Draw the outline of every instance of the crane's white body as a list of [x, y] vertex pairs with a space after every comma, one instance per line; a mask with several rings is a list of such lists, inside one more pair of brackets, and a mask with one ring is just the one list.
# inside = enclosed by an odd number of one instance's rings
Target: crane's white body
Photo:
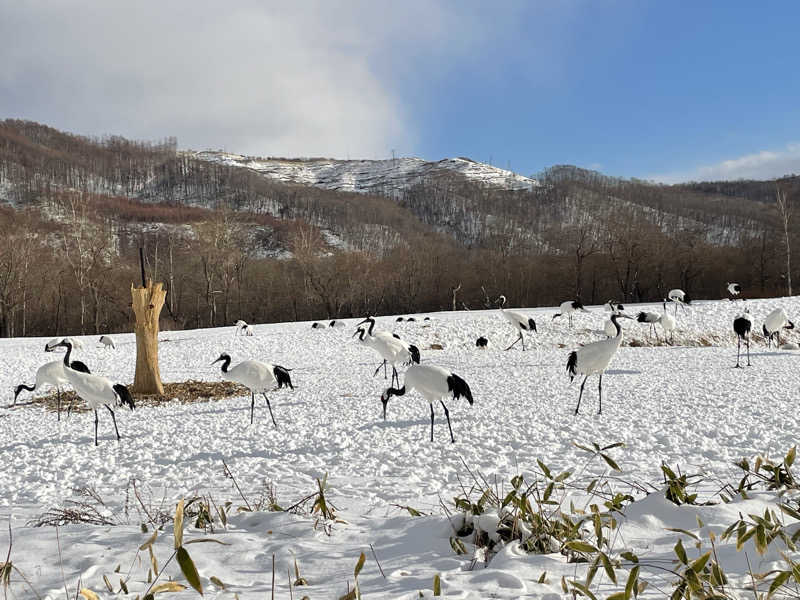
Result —
[[254, 331], [251, 325], [247, 324], [243, 329], [245, 335], [248, 336], [254, 336]]
[[275, 365], [255, 360], [245, 360], [223, 372], [223, 378], [243, 385], [253, 392], [264, 393], [274, 390], [278, 385], [278, 381], [274, 374]]
[[739, 295], [741, 291], [741, 286], [737, 283], [727, 283], [727, 290], [730, 295], [733, 296]]
[[620, 326], [618, 334], [616, 331], [614, 336], [604, 340], [592, 342], [581, 347], [576, 350], [577, 355], [576, 372], [586, 376], [597, 373], [601, 373], [607, 368], [616, 352], [620, 346], [623, 338], [623, 332]]
[[789, 323], [788, 316], [783, 308], [777, 308], [770, 313], [766, 318], [764, 322], [764, 325], [770, 334], [774, 333], [778, 331]]
[[687, 299], [686, 293], [680, 289], [673, 289], [668, 292], [667, 298], [675, 304], [675, 313], [676, 315], [679, 304], [683, 309], [689, 302]]
[[658, 341], [657, 332], [655, 328], [656, 323], [660, 323], [661, 315], [658, 313], [647, 311], [642, 311], [638, 313], [636, 318], [637, 322], [649, 324], [648, 336], [650, 332], [654, 333]]
[[773, 336], [777, 336], [777, 344], [780, 345], [780, 333], [781, 329], [793, 329], [794, 325], [789, 319], [784, 309], [782, 307], [774, 310], [765, 318], [763, 329], [768, 341], [768, 345], [771, 345]]
[[100, 337], [99, 342], [107, 349], [114, 349], [116, 348], [114, 340], [109, 336], [104, 335]]
[[247, 329], [250, 327], [245, 321], [240, 319], [236, 321], [235, 326], [236, 327], [235, 331], [235, 335], [242, 335], [247, 333]]
[[589, 312], [579, 301], [575, 300], [576, 301], [568, 301], [562, 302], [559, 306], [559, 313], [553, 314], [553, 319], [563, 316], [567, 316], [568, 318], [569, 326], [572, 327], [572, 314], [579, 311], [584, 312]]
[[455, 442], [449, 417], [449, 412], [443, 400], [446, 397], [458, 398], [464, 396], [471, 406], [473, 402], [471, 391], [465, 381], [451, 371], [435, 365], [422, 365], [416, 364], [410, 366], [405, 374], [404, 383], [402, 389], [387, 388], [380, 398], [383, 404], [383, 416], [386, 420], [386, 408], [389, 398], [394, 395], [401, 396], [415, 389], [429, 403], [431, 410], [431, 441], [433, 441], [434, 410], [432, 405], [436, 401], [440, 401], [446, 416], [451, 437], [451, 442]]
[[346, 326], [346, 322], [339, 320], [333, 320], [329, 323], [329, 327], [334, 328], [342, 328]]

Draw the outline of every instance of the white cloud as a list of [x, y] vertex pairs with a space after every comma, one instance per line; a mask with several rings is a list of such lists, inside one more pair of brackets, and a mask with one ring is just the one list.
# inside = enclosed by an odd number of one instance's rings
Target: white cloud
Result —
[[674, 183], [690, 181], [704, 181], [750, 179], [772, 179], [795, 173], [800, 173], [800, 143], [788, 143], [783, 150], [765, 150], [735, 158], [722, 161], [715, 164], [699, 166], [691, 171], [651, 176], [646, 179], [667, 183]]
[[[177, 135], [181, 147], [216, 148], [256, 155], [385, 157], [395, 148], [414, 151], [419, 133], [386, 82], [392, 78], [376, 66], [376, 57], [385, 56], [395, 42], [414, 50], [419, 61], [427, 51], [435, 55], [464, 52], [480, 31], [481, 22], [457, 16], [457, 5], [405, 2], [400, 10], [393, 3], [308, 1], [300, 3], [245, 1], [230, 3], [186, 1], [40, 1], [0, 4], [0, 118], [27, 118], [86, 135], [117, 134], [145, 140]], [[454, 10], [459, 29], [452, 32]]]

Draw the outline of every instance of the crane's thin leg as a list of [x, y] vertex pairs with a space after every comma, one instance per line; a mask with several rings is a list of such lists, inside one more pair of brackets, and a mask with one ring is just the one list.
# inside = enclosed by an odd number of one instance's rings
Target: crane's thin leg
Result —
[[399, 375], [396, 369], [393, 364], [393, 374], [392, 385], [396, 385], [399, 386]]
[[277, 428], [277, 425], [275, 421], [274, 416], [272, 412], [270, 402], [266, 394], [267, 393], [263, 393], [264, 396], [273, 422], [274, 427]]
[[599, 383], [598, 387], [599, 397], [599, 405], [598, 414], [601, 414], [602, 410], [602, 371], [599, 376]]
[[575, 410], [575, 415], [579, 414], [578, 413], [585, 384], [587, 379], [588, 379], [588, 375], [586, 375], [581, 385], [578, 403]]
[[109, 411], [111, 414], [117, 438], [117, 441], [120, 441], [120, 435], [118, 431], [118, 430], [114, 412], [107, 404], [106, 407]]
[[434, 411], [432, 403], [430, 403], [431, 415], [431, 442], [433, 442], [433, 438], [434, 418]]
[[525, 351], [524, 337], [522, 332], [520, 332], [520, 339], [522, 343], [522, 351]]
[[95, 419], [95, 446], [98, 446], [98, 414], [96, 409], [94, 409]]
[[507, 351], [511, 349], [517, 343], [522, 339], [522, 334], [521, 331], [518, 337], [510, 346], [505, 349]]
[[444, 403], [444, 402], [440, 400], [441, 405], [442, 404], [447, 421], [450, 434], [451, 438], [451, 443], [455, 442], [449, 417], [449, 413], [448, 409]]
[[573, 326], [572, 314], [570, 312], [568, 315], [569, 327], [572, 328]]
[[60, 421], [60, 413], [61, 403], [60, 390], [59, 386], [56, 386], [57, 392], [57, 420]]
[[750, 362], [749, 349], [750, 344], [749, 340], [749, 336], [746, 340], [747, 356], [747, 366], [751, 366]]
[[735, 368], [741, 368], [740, 365], [740, 355], [741, 341], [741, 337], [737, 335], [738, 342], [737, 345], [737, 362], [735, 366]]
[[251, 407], [250, 422], [251, 426], [253, 424], [254, 416], [254, 392], [251, 391]]

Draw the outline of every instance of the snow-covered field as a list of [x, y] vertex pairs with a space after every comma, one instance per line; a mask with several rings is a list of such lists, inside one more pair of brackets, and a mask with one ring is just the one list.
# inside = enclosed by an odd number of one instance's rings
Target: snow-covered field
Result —
[[[573, 330], [564, 319], [551, 321], [555, 308], [523, 310], [536, 320], [539, 332], [526, 338], [527, 350], [502, 351], [517, 335], [495, 310], [417, 315], [414, 323], [379, 317], [378, 324], [420, 347], [423, 363], [445, 366], [469, 382], [475, 401], [471, 408], [462, 400], [448, 402], [456, 443], [451, 444], [441, 408], [437, 406], [434, 443], [429, 442], [430, 409], [417, 393], [390, 399], [386, 422], [381, 419], [382, 374], [372, 377], [378, 356], [351, 337], [358, 319], [348, 320], [348, 328], [315, 330], [307, 323], [256, 325], [254, 337], [234, 337], [234, 328], [161, 332], [160, 358], [163, 381], [220, 380], [221, 371], [210, 363], [226, 350], [236, 362], [251, 357], [291, 368], [295, 388], [270, 394], [278, 429], [273, 428], [263, 398], [256, 401], [256, 424], [249, 426], [249, 397], [116, 410], [122, 441], [116, 442], [108, 412], [100, 413], [100, 446], [94, 447], [92, 413], [77, 413], [57, 423], [55, 414], [32, 405], [0, 410], [0, 553], [5, 557], [9, 522], [13, 533], [12, 560], [42, 597], [74, 596], [78, 581], [104, 598], [141, 596], [148, 586], [149, 553], [138, 548], [151, 536], [139, 527], [147, 520], [130, 484], [133, 479], [145, 507], [172, 513], [178, 498], [204, 495], [219, 505], [232, 501], [227, 527], [217, 522], [213, 533], [203, 532], [187, 519], [185, 540], [210, 537], [229, 545], [206, 543], [189, 546], [208, 598], [266, 598], [271, 592], [275, 555], [275, 598], [290, 598], [287, 570], [296, 561], [309, 586], [294, 588], [292, 597], [339, 598], [353, 586], [353, 569], [362, 551], [367, 559], [359, 578], [363, 598], [430, 598], [435, 574], [441, 575], [442, 593], [450, 598], [562, 598], [561, 576], [583, 581], [587, 564], [569, 563], [561, 553], [527, 554], [514, 542], [503, 545], [487, 564], [465, 536], [467, 554], [457, 555], [450, 545], [454, 532], [443, 507], [455, 515], [454, 498], [482, 477], [503, 494], [518, 473], [531, 483], [541, 473], [538, 458], [556, 474], [569, 469], [575, 482], [585, 486], [593, 476], [606, 476], [615, 489], [638, 499], [624, 508], [613, 538], [615, 553], [628, 548], [663, 569], [643, 569], [640, 578], [651, 582], [643, 594], [658, 597], [672, 593], [672, 548], [680, 537], [692, 558], [698, 555], [689, 536], [665, 528], [687, 529], [702, 537], [706, 551], [712, 530], [733, 594], [753, 595], [745, 554], [717, 536], [741, 514], [758, 513], [777, 502], [774, 492], [761, 492], [721, 505], [677, 507], [659, 492], [662, 461], [688, 474], [705, 473], [702, 497], [712, 497], [725, 481], [736, 485], [742, 473], [732, 462], [760, 454], [779, 460], [798, 440], [799, 353], [766, 348], [759, 337], [752, 347], [752, 367], [735, 370], [736, 346], [731, 324], [742, 302], [699, 302], [679, 314], [674, 346], [650, 344], [646, 325], [624, 320], [626, 338], [603, 380], [603, 414], [597, 415], [597, 378], [589, 378], [579, 416], [573, 415], [580, 382], [569, 384], [564, 368], [569, 350], [599, 338], [608, 313], [602, 306], [576, 316]], [[36, 367], [62, 355], [44, 354], [45, 339], [0, 339], [0, 404], [8, 405], [18, 382], [32, 383]], [[316, 491], [317, 481], [327, 475], [327, 499], [337, 507], [338, 522], [316, 523], [317, 514], [237, 510], [245, 503], [223, 469], [223, 459], [251, 504], [271, 485], [284, 509]], [[100, 512], [118, 525], [73, 525], [36, 528], [29, 524], [48, 509], [63, 506], [82, 488], [93, 488], [105, 504]], [[135, 344], [131, 334], [116, 336], [117, 350], [102, 349], [90, 335], [77, 355], [95, 372], [127, 384], [133, 380]], [[783, 305], [791, 318], [800, 318], [800, 297], [747, 301], [758, 332], [768, 311]], [[618, 473], [573, 444], [626, 444], [609, 452], [623, 471]], [[601, 598], [623, 589], [629, 565], [621, 564], [621, 587], [612, 584], [601, 568], [590, 589]], [[778, 540], [763, 557], [748, 547], [753, 572], [767, 572], [780, 558]], [[167, 524], [153, 547], [161, 568], [172, 553], [172, 524]], [[15, 571], [8, 597], [36, 597]], [[561, 508], [587, 505], [587, 493], [570, 487]], [[185, 583], [173, 560], [158, 582], [173, 577]], [[477, 350], [474, 341], [482, 334], [491, 340], [489, 350]], [[191, 589], [167, 597], [198, 597]], [[629, 313], [661, 306], [626, 307]], [[121, 577], [132, 595], [119, 593]], [[108, 577], [115, 593], [108, 593], [103, 577]], [[424, 514], [412, 518], [405, 505]]]

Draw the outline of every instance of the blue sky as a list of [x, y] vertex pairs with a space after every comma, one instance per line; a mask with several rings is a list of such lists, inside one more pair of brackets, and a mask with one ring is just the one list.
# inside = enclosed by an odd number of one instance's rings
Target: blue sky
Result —
[[3, 3], [0, 7], [0, 118], [28, 118], [87, 135], [118, 134], [150, 140], [176, 135], [182, 147], [278, 156], [388, 157], [393, 153], [434, 159], [463, 155], [528, 174], [554, 164], [574, 164], [614, 175], [671, 181], [749, 177], [766, 178], [800, 170], [800, 60], [796, 31], [800, 18], [799, 3], [607, 1], [514, 2], [414, 1], [402, 2], [240, 2], [227, 7], [215, 2], [62, 2]]

